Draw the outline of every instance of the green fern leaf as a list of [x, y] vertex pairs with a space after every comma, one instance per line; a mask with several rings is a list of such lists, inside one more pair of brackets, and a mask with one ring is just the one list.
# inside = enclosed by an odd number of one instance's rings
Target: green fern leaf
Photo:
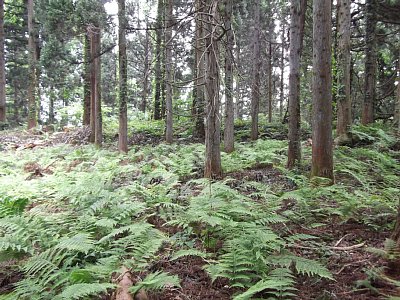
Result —
[[59, 299], [81, 299], [90, 296], [96, 295], [107, 292], [107, 290], [116, 288], [116, 284], [104, 283], [78, 283], [80, 284], [76, 284], [68, 286], [61, 294], [57, 295], [58, 300]]
[[180, 287], [180, 281], [177, 275], [172, 276], [167, 273], [159, 271], [160, 272], [151, 273], [146, 276], [142, 281], [138, 283], [134, 286], [130, 288], [130, 292], [134, 294], [138, 292], [140, 289], [151, 290], [160, 290], [167, 287]]

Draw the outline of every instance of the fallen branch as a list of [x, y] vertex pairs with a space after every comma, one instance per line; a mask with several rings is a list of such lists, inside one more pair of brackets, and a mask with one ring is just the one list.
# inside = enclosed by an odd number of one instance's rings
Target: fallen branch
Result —
[[362, 243], [350, 246], [342, 247], [335, 247], [337, 246], [329, 247], [329, 248], [333, 250], [343, 251], [347, 251], [356, 249], [361, 248], [365, 245], [365, 242], [362, 242]]

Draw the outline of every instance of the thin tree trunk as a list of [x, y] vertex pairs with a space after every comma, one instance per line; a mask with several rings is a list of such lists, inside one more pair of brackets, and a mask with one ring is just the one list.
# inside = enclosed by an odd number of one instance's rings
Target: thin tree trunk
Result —
[[397, 123], [397, 133], [400, 134], [400, 51], [399, 49], [398, 58], [397, 77], [397, 91], [395, 109], [395, 114], [394, 119], [396, 125]]
[[6, 122], [6, 90], [5, 67], [5, 57], [4, 48], [5, 44], [4, 21], [4, 0], [0, 0], [0, 122]]
[[351, 23], [350, 0], [338, 0], [337, 4], [338, 16], [338, 47], [337, 51], [338, 55], [337, 64], [337, 134], [339, 143], [347, 142], [349, 139], [350, 129], [352, 121], [351, 112], [351, 97], [350, 74], [351, 62], [350, 45]]
[[36, 90], [36, 59], [37, 57], [36, 50], [34, 22], [34, 0], [28, 0], [28, 31], [29, 35], [28, 42], [28, 47], [30, 56], [29, 63], [29, 74], [28, 97], [28, 129], [31, 129], [37, 126], [37, 112], [36, 93], [35, 88]]
[[83, 110], [84, 108], [83, 117], [83, 125], [90, 125], [90, 119], [91, 107], [90, 103], [91, 95], [90, 84], [91, 86], [91, 80], [90, 75], [91, 77], [90, 66], [90, 43], [89, 38], [87, 34], [85, 34], [84, 37], [84, 71], [83, 78], [84, 84], [83, 82], [84, 92], [84, 97]]
[[236, 47], [235, 56], [237, 72], [236, 81], [236, 118], [242, 121], [243, 117], [243, 102], [241, 98], [240, 79], [240, 54], [241, 50], [240, 45], [240, 37], [237, 36], [236, 41]]
[[332, 33], [331, 26], [331, 18], [332, 14], [331, 7], [331, 0], [314, 0], [313, 3], [313, 107], [312, 154], [312, 160], [311, 177], [315, 176], [328, 178], [333, 180], [333, 152], [332, 129], [332, 89], [331, 50]]
[[18, 88], [16, 83], [15, 80], [13, 85], [14, 87], [14, 119], [17, 125], [19, 122], [19, 103], [18, 92]]
[[[272, 81], [272, 43], [273, 42], [269, 41], [268, 58], [268, 67], [267, 71], [268, 71], [267, 75], [268, 91], [268, 122], [271, 123], [272, 121], [272, 115], [273, 103], [272, 94], [273, 90]], [[271, 26], [272, 27], [270, 30], [270, 38], [272, 37], [272, 33], [271, 32], [273, 27]]]
[[288, 99], [289, 127], [288, 137], [289, 141], [288, 152], [288, 158], [287, 167], [291, 168], [300, 163], [301, 157], [300, 130], [300, 63], [302, 54], [304, 30], [305, 16], [307, 4], [307, 0], [301, 0], [299, 4], [297, 0], [292, 0], [291, 5], [290, 43], [289, 56], [289, 92]]
[[48, 124], [54, 124], [55, 120], [54, 110], [54, 106], [55, 94], [54, 87], [52, 84], [50, 88], [49, 103], [49, 115]]
[[161, 64], [162, 56], [161, 49], [162, 43], [163, 9], [163, 0], [158, 0], [157, 16], [156, 25], [157, 28], [156, 33], [156, 49], [155, 53], [156, 57], [155, 68], [155, 86], [154, 109], [154, 120], [161, 120], [161, 100], [162, 78]]
[[195, 56], [196, 60], [195, 65], [196, 74], [194, 92], [196, 98], [194, 102], [195, 120], [194, 137], [204, 141], [205, 136], [205, 126], [204, 122], [205, 112], [205, 86], [204, 88], [205, 80], [205, 67], [204, 24], [203, 20], [205, 9], [204, 10], [205, 4], [202, 0], [196, 0], [195, 4], [197, 12], [195, 22], [196, 22], [195, 43]]
[[377, 19], [376, 18], [376, 8], [377, 10], [376, 0], [366, 0], [366, 34], [365, 41], [366, 39], [365, 56], [365, 75], [364, 98], [361, 121], [363, 125], [366, 125], [374, 122], [374, 109], [376, 94], [376, 69], [377, 53], [376, 30]]
[[218, 1], [212, 0], [207, 0], [207, 6], [209, 9], [207, 16], [205, 16], [205, 31], [208, 33], [205, 40], [206, 45], [206, 67], [205, 90], [205, 94], [207, 106], [206, 133], [205, 141], [206, 147], [206, 152], [205, 171], [204, 176], [207, 178], [220, 178], [222, 175], [222, 171], [220, 149], [220, 109], [219, 86], [219, 80], [218, 59], [219, 55], [218, 48], [218, 36], [216, 23], [218, 19]]
[[[142, 99], [140, 107], [140, 112], [141, 110], [144, 114], [146, 111], [149, 85], [150, 65], [150, 47], [151, 49], [150, 40], [150, 36], [149, 31], [146, 31], [144, 52], [145, 58], [144, 64], [145, 64], [143, 84]], [[147, 25], [147, 20], [146, 23]]]
[[279, 109], [279, 119], [282, 119], [283, 115], [284, 92], [284, 77], [285, 59], [284, 55], [285, 45], [285, 25], [282, 21], [282, 26], [281, 43], [282, 41], [281, 50], [281, 64], [280, 83], [280, 90]]
[[101, 47], [101, 30], [98, 28], [98, 32], [95, 36], [95, 42], [96, 46], [95, 50], [96, 56], [95, 60], [96, 92], [95, 108], [96, 112], [95, 127], [95, 146], [101, 147], [103, 139], [102, 134], [102, 122], [101, 99], [101, 61], [100, 57]]
[[233, 7], [232, 0], [224, 0], [224, 16], [226, 35], [226, 40], [225, 67], [225, 99], [226, 103], [225, 114], [224, 142], [225, 152], [230, 153], [234, 151], [234, 114], [233, 91], [233, 50], [234, 38], [232, 29], [231, 18]]
[[126, 17], [125, 0], [118, 0], [118, 8], [119, 28], [118, 32], [119, 50], [119, 116], [119, 136], [118, 147], [120, 152], [128, 152], [127, 114], [127, 64], [126, 41]]
[[254, 21], [253, 44], [253, 70], [251, 94], [251, 117], [252, 121], [251, 132], [251, 140], [258, 140], [258, 120], [260, 92], [259, 90], [260, 84], [260, 70], [261, 66], [260, 53], [260, 0], [255, 0], [254, 5]]
[[173, 118], [172, 95], [173, 91], [172, 86], [173, 79], [172, 56], [172, 35], [173, 13], [173, 0], [168, 0], [166, 10], [166, 29], [165, 33], [166, 47], [165, 60], [166, 82], [166, 133], [165, 137], [167, 143], [173, 143]]

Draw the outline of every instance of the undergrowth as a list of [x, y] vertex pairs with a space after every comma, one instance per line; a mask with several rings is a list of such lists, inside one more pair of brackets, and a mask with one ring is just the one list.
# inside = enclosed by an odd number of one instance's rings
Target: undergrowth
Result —
[[[301, 222], [307, 226], [323, 222], [334, 215], [344, 222], [352, 218], [377, 230], [383, 226], [377, 219], [392, 217], [398, 204], [400, 167], [397, 154], [388, 150], [393, 139], [383, 131], [356, 129], [366, 139], [375, 141], [367, 147], [357, 148], [338, 147], [335, 151], [336, 185], [326, 187], [322, 179], [310, 181], [304, 169], [288, 171], [284, 168], [287, 142], [274, 140], [260, 140], [254, 143], [237, 143], [235, 153], [223, 155], [223, 169], [228, 174], [261, 164], [277, 168], [296, 188], [290, 192], [283, 188], [272, 190], [260, 182], [240, 182], [238, 187], [229, 176], [222, 181], [212, 182], [202, 179], [204, 146], [199, 144], [134, 147], [126, 156], [109, 150], [98, 150], [90, 146], [75, 147], [61, 146], [3, 153], [0, 163], [0, 261], [16, 259], [16, 268], [24, 275], [9, 294], [0, 296], [0, 299], [81, 299], [110, 295], [117, 286], [116, 275], [124, 266], [142, 278], [131, 290], [133, 294], [141, 289], [154, 290], [180, 285], [180, 279], [152, 266], [162, 257], [169, 257], [171, 261], [189, 256], [198, 256], [204, 259], [204, 268], [213, 281], [225, 277], [236, 292], [233, 299], [250, 299], [254, 297], [272, 299], [288, 299], [296, 296], [295, 284], [297, 275], [316, 276], [329, 280], [334, 278], [321, 262], [298, 256], [291, 252], [292, 246], [300, 241], [322, 243], [311, 236], [291, 233], [285, 229], [291, 222]], [[173, 235], [150, 221], [155, 216], [162, 218], [165, 227], [177, 228], [179, 232]], [[33, 163], [51, 170], [34, 175], [25, 166]], [[282, 210], [282, 203], [287, 200], [295, 201], [293, 207]], [[304, 147], [304, 156], [308, 157], [311, 149]]]

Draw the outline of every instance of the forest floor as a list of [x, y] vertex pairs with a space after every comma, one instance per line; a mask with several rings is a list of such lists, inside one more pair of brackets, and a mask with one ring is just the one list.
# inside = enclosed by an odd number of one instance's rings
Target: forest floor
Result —
[[[111, 137], [105, 149], [99, 150], [87, 144], [88, 130], [84, 128], [53, 134], [40, 132], [14, 131], [0, 132], [0, 184], [2, 191], [0, 198], [0, 299], [24, 299], [28, 293], [39, 299], [78, 299], [97, 294], [106, 300], [114, 297], [111, 286], [105, 284], [94, 291], [95, 284], [109, 281], [120, 287], [116, 270], [123, 265], [129, 268], [132, 284], [140, 285], [152, 273], [165, 272], [172, 276], [164, 282], [150, 281], [140, 287], [148, 291], [145, 299], [166, 300], [183, 299], [299, 299], [385, 299], [390, 296], [400, 296], [399, 271], [393, 272], [391, 249], [390, 236], [396, 214], [400, 189], [400, 160], [399, 141], [385, 129], [356, 127], [359, 143], [350, 147], [335, 147], [335, 186], [326, 186], [323, 180], [309, 181], [308, 176], [311, 146], [307, 140], [303, 144], [304, 163], [298, 170], [285, 170], [286, 152], [285, 132], [278, 128], [265, 129], [264, 139], [254, 143], [246, 141], [245, 126], [236, 151], [222, 156], [225, 178], [217, 183], [202, 180], [204, 147], [183, 137], [177, 145], [164, 145], [160, 136], [147, 132], [139, 132], [131, 136], [132, 149], [127, 155], [117, 154]], [[92, 284], [93, 289], [79, 296], [67, 296], [66, 291], [75, 284]], [[36, 269], [38, 258], [51, 262], [57, 269]], [[53, 249], [64, 250], [63, 259], [57, 260], [52, 256], [45, 256]], [[288, 285], [274, 285], [265, 278], [279, 278]], [[253, 287], [257, 281], [271, 284], [258, 289]], [[274, 277], [273, 269], [286, 269], [279, 277]], [[282, 257], [290, 257], [290, 263], [282, 262]], [[228, 260], [236, 254], [235, 262]]]

